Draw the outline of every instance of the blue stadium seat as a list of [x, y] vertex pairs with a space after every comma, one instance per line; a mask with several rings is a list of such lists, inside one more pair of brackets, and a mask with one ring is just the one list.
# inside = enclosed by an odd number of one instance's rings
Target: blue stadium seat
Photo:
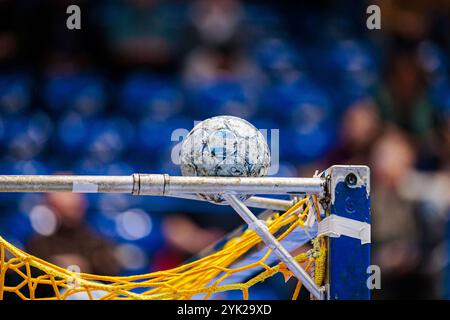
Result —
[[167, 147], [162, 150], [160, 156], [159, 160], [157, 164], [157, 172], [170, 174], [171, 175], [181, 175], [181, 171], [179, 163], [179, 157], [178, 148], [175, 148], [175, 143], [170, 143]]
[[30, 114], [17, 116], [11, 116], [4, 119], [4, 135], [5, 153], [17, 159], [30, 159], [35, 158], [41, 154], [45, 149], [53, 131], [53, 125], [48, 115], [42, 111]]
[[119, 159], [126, 151], [130, 149], [134, 138], [134, 128], [131, 122], [124, 118], [114, 117], [109, 118], [103, 118], [94, 121], [89, 131], [88, 141], [86, 141], [88, 154], [92, 157], [103, 162], [110, 162]]
[[446, 117], [450, 116], [450, 79], [442, 77], [439, 80], [433, 81], [430, 87], [430, 97], [433, 103], [433, 105], [436, 109], [438, 113]]
[[156, 121], [151, 118], [143, 118], [138, 125], [138, 131], [134, 153], [141, 157], [141, 161], [145, 161], [151, 166], [159, 163], [160, 155], [161, 152], [171, 152], [166, 148], [171, 148], [181, 141], [184, 136], [191, 130], [195, 123], [190, 119], [179, 117], [181, 118], [173, 118], [168, 121]]
[[329, 67], [329, 81], [328, 86], [333, 95], [337, 106], [344, 110], [348, 106], [360, 99], [367, 97], [374, 86], [377, 82], [378, 78], [378, 64], [371, 49], [370, 45], [364, 42], [355, 40], [343, 40], [335, 43], [326, 63]]
[[71, 74], [67, 75], [59, 74], [49, 77], [44, 85], [44, 100], [49, 108], [57, 112], [69, 110], [73, 110], [78, 112], [85, 116], [91, 116], [99, 114], [106, 107], [107, 101], [107, 93], [106, 86], [102, 78], [98, 74], [83, 73], [78, 74]]
[[280, 80], [287, 76], [289, 76], [292, 71], [304, 70], [306, 68], [304, 59], [294, 44], [280, 38], [266, 38], [258, 44], [254, 50], [254, 56], [256, 61], [263, 71], [267, 73], [271, 80]]
[[90, 140], [89, 129], [92, 125], [93, 119], [87, 119], [77, 112], [68, 112], [60, 117], [57, 121], [56, 136], [55, 142], [57, 150], [60, 150], [61, 157], [71, 157], [79, 155], [86, 148], [89, 141]]
[[105, 169], [105, 164], [101, 161], [97, 159], [95, 159], [89, 156], [84, 156], [79, 159], [72, 165], [72, 169], [74, 174], [81, 175], [104, 175], [106, 170]]
[[31, 88], [32, 82], [30, 77], [26, 75], [22, 74], [0, 74], [0, 114], [17, 114], [22, 113], [27, 110], [30, 106], [32, 98], [32, 92]]
[[28, 242], [33, 233], [29, 219], [26, 213], [19, 212], [15, 208], [11, 208], [8, 212], [3, 212], [0, 216], [0, 233], [3, 237], [9, 241], [22, 247]]
[[299, 164], [311, 162], [325, 155], [330, 149], [333, 143], [335, 123], [333, 105], [325, 92], [311, 81], [303, 77], [291, 83], [281, 83], [266, 91], [262, 103], [265, 108], [267, 114], [278, 120], [282, 125], [280, 128], [280, 153], [282, 161], [294, 161]]
[[294, 161], [298, 164], [306, 164], [322, 158], [330, 151], [334, 145], [336, 137], [336, 126], [332, 121], [327, 121], [316, 127], [314, 129], [303, 131], [298, 128], [292, 128], [289, 130], [283, 130], [281, 134], [281, 139], [282, 143], [280, 148], [283, 155], [284, 155], [283, 160], [295, 159]]
[[140, 118], [143, 117], [150, 117], [156, 120], [165, 120], [178, 114], [183, 110], [183, 98], [182, 93], [175, 81], [154, 75], [148, 74], [135, 74], [128, 77], [121, 89], [119, 100], [121, 110], [127, 114]]
[[438, 80], [442, 78], [448, 78], [449, 74], [449, 62], [444, 52], [435, 42], [429, 41], [423, 41], [418, 47], [418, 56], [423, 66], [427, 73], [431, 76], [432, 80]]
[[253, 88], [246, 86], [236, 79], [216, 79], [216, 80], [198, 85], [189, 92], [192, 105], [197, 115], [200, 115], [204, 118], [227, 114], [248, 119], [253, 116], [257, 110], [256, 99], [256, 92], [254, 92]]
[[48, 166], [45, 162], [36, 160], [20, 160], [18, 161], [14, 161], [10, 169], [10, 174], [16, 174], [20, 175], [25, 174], [35, 175], [50, 174], [50, 171]]
[[4, 142], [5, 134], [5, 122], [4, 118], [0, 115], [0, 147], [2, 147]]
[[258, 39], [262, 39], [273, 36], [283, 33], [283, 20], [276, 11], [272, 8], [263, 4], [257, 3], [258, 4], [246, 3], [244, 5], [245, 14], [244, 19], [244, 23], [248, 31], [249, 43], [251, 46], [253, 40], [257, 41]]
[[281, 82], [267, 89], [260, 100], [266, 114], [274, 119], [287, 123], [302, 124], [311, 121], [317, 121], [313, 114], [309, 110], [313, 111], [316, 110], [321, 112], [316, 116], [327, 117], [331, 115], [333, 107], [331, 102], [326, 92], [306, 77], [301, 77], [296, 80], [291, 82]]

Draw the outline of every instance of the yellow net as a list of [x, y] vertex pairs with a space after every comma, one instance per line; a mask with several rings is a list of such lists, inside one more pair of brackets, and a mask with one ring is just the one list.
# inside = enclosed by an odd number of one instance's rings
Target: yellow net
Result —
[[[188, 299], [200, 297], [204, 299], [210, 298], [217, 293], [233, 290], [240, 290], [244, 299], [249, 299], [249, 288], [279, 273], [283, 274], [286, 280], [293, 276], [282, 262], [271, 267], [266, 262], [271, 252], [269, 248], [259, 261], [242, 266], [233, 268], [232, 265], [240, 260], [246, 254], [253, 250], [261, 243], [261, 239], [254, 231], [247, 229], [241, 235], [231, 239], [218, 251], [197, 260], [172, 269], [134, 276], [104, 276], [75, 272], [62, 268], [26, 253], [0, 237], [0, 300], [4, 299], [6, 294], [14, 294], [23, 299], [35, 299], [60, 300], [69, 299], [75, 295], [81, 294], [87, 299], [95, 300], [130, 299]], [[282, 240], [296, 228], [303, 228], [310, 209], [308, 198], [303, 198], [283, 214], [275, 213], [267, 221], [268, 228], [276, 236], [278, 240]], [[321, 285], [325, 277], [326, 253], [326, 246], [324, 238], [317, 238], [312, 240], [310, 249], [295, 256], [296, 260], [306, 268], [314, 278], [317, 285]], [[231, 283], [223, 284], [224, 280], [234, 274], [254, 268], [259, 271], [244, 283]], [[52, 288], [51, 296], [43, 298], [36, 294], [37, 288], [42, 285]], [[13, 274], [21, 280], [11, 286], [6, 280]], [[301, 282], [298, 280], [292, 298], [296, 300], [301, 288]]]

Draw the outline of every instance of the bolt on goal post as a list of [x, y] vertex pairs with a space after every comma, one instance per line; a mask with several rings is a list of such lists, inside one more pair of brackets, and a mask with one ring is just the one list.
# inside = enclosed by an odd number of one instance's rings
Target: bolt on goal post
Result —
[[[129, 176], [79, 176], [57, 175], [0, 175], [0, 192], [63, 192], [86, 193], [127, 193], [137, 195], [166, 196], [206, 201], [196, 194], [222, 194], [227, 204], [235, 210], [249, 226], [303, 284], [315, 299], [370, 299], [370, 290], [367, 285], [367, 269], [370, 264], [370, 169], [366, 166], [345, 166], [337, 165], [312, 178], [282, 177], [210, 177], [170, 176], [166, 174], [133, 174]], [[310, 276], [296, 261], [291, 254], [270, 232], [265, 224], [253, 214], [249, 207], [264, 208], [271, 210], [286, 210], [294, 204], [294, 200], [283, 200], [266, 197], [253, 196], [244, 201], [237, 196], [246, 194], [261, 195], [286, 194], [293, 196], [316, 196], [320, 207], [314, 208], [314, 217], [317, 213], [323, 218], [318, 224], [318, 236], [326, 237], [328, 244], [327, 271], [325, 285], [318, 287]]]

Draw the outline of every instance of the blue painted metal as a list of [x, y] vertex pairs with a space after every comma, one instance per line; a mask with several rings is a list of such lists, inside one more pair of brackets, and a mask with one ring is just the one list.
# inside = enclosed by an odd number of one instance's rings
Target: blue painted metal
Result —
[[[328, 277], [329, 291], [329, 298], [333, 300], [351, 300], [370, 299], [370, 290], [367, 286], [366, 282], [368, 277], [367, 270], [370, 264], [370, 243], [362, 245], [360, 240], [344, 236], [337, 238], [329, 238], [329, 273]], [[364, 166], [335, 166], [329, 169], [331, 190], [333, 200], [330, 205], [329, 210], [329, 214], [333, 214], [365, 222], [370, 224], [370, 187], [369, 168]], [[349, 185], [344, 178], [351, 172], [355, 172], [359, 182], [355, 185]], [[356, 171], [351, 171], [353, 167]]]

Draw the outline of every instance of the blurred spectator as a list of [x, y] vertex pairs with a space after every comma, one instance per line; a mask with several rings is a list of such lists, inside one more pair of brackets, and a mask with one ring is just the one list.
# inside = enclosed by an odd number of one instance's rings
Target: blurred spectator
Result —
[[369, 153], [381, 130], [382, 125], [375, 105], [372, 100], [367, 99], [358, 102], [348, 108], [343, 116], [340, 129], [340, 139], [337, 143], [336, 148], [330, 155], [328, 165], [335, 163], [346, 164], [367, 164], [369, 159]]
[[113, 245], [93, 232], [85, 222], [86, 201], [83, 195], [72, 193], [51, 193], [46, 196], [46, 205], [39, 206], [34, 213], [35, 223], [46, 224], [47, 228], [37, 235], [33, 237], [27, 246], [27, 251], [36, 256], [64, 268], [75, 265], [79, 267], [82, 272], [99, 274], [104, 275], [114, 275], [118, 273], [118, 265], [115, 259], [113, 251]]
[[202, 250], [219, 240], [223, 233], [220, 229], [214, 228], [203, 228], [195, 223], [194, 221], [187, 216], [182, 214], [175, 214], [166, 217], [163, 223], [163, 233], [167, 242], [167, 246], [161, 249], [155, 257], [154, 266], [157, 270], [162, 270], [178, 266], [187, 259], [197, 254]]
[[414, 146], [406, 135], [397, 129], [387, 129], [373, 147], [370, 157], [370, 163], [372, 170], [371, 188], [372, 210], [372, 222], [375, 227], [372, 229], [374, 264], [380, 265], [382, 272], [382, 292], [375, 291], [374, 296], [386, 299], [427, 298], [433, 298], [431, 279], [425, 275], [423, 268], [424, 260], [424, 253], [421, 244], [422, 239], [420, 218], [418, 214], [418, 200], [405, 198], [400, 192], [399, 187], [404, 178], [412, 172], [416, 158]]
[[[430, 37], [431, 30], [436, 34], [445, 36], [447, 32], [446, 25], [448, 28], [448, 16], [450, 13], [450, 3], [446, 0], [431, 1], [417, 0], [408, 1], [398, 0], [388, 1], [378, 0], [377, 3], [380, 7], [383, 14], [383, 29], [387, 33], [398, 37], [396, 41], [401, 41], [412, 42], [420, 40], [427, 36]], [[439, 26], [444, 28], [439, 31]], [[440, 25], [442, 21], [446, 21]]]
[[196, 0], [191, 6], [189, 14], [189, 20], [193, 27], [198, 43], [210, 46], [219, 46], [228, 45], [233, 42], [236, 42], [236, 39], [239, 35], [240, 27], [244, 16], [242, 7], [239, 0]]
[[125, 67], [129, 67], [146, 65], [158, 69], [163, 69], [173, 63], [180, 45], [181, 37], [180, 29], [182, 21], [182, 15], [179, 14], [179, 6], [173, 6], [170, 1], [152, 0], [119, 0], [106, 5], [105, 10], [101, 11], [103, 18], [106, 34], [108, 41], [114, 60], [117, 64]]
[[0, 0], [0, 66], [10, 63], [14, 62], [19, 48], [19, 41], [17, 35], [17, 27], [16, 23], [17, 13], [17, 9], [14, 5], [14, 1], [8, 0]]
[[226, 48], [216, 49], [202, 47], [192, 51], [186, 58], [184, 67], [183, 78], [191, 103], [192, 108], [204, 117], [226, 114], [242, 117], [247, 119], [255, 115], [257, 107], [257, 95], [264, 80], [260, 71], [252, 61], [237, 49], [230, 47]]
[[189, 86], [200, 84], [222, 79], [235, 79], [242, 82], [251, 81], [256, 81], [256, 83], [246, 83], [249, 85], [257, 86], [261, 79], [261, 75], [254, 62], [250, 60], [237, 49], [232, 47], [217, 49], [205, 47], [199, 47], [191, 52], [186, 58], [184, 68], [184, 81]]
[[430, 135], [431, 131], [435, 124], [435, 117], [432, 106], [427, 96], [427, 92], [426, 75], [416, 56], [415, 52], [400, 51], [400, 50], [392, 53], [388, 60], [385, 73], [385, 81], [381, 86], [375, 96], [375, 101], [379, 109], [380, 115], [383, 121], [395, 124], [419, 138], [424, 138]]
[[447, 171], [448, 173], [450, 170], [450, 115], [447, 115], [447, 116], [443, 122], [442, 129], [441, 127], [442, 138], [442, 142], [441, 146], [442, 150], [442, 163], [441, 167], [442, 169]]
[[[164, 223], [164, 233], [170, 244], [184, 252], [185, 252], [190, 256], [199, 252], [211, 244], [218, 240], [222, 233], [220, 230], [214, 229], [206, 229], [202, 228], [186, 216], [180, 215], [172, 215], [167, 217]], [[197, 237], [192, 238], [193, 233]]]
[[446, 106], [444, 110], [439, 117], [439, 123], [437, 127], [437, 133], [433, 142], [434, 151], [439, 159], [439, 168], [447, 172], [450, 172], [450, 86], [447, 92], [447, 99]]

